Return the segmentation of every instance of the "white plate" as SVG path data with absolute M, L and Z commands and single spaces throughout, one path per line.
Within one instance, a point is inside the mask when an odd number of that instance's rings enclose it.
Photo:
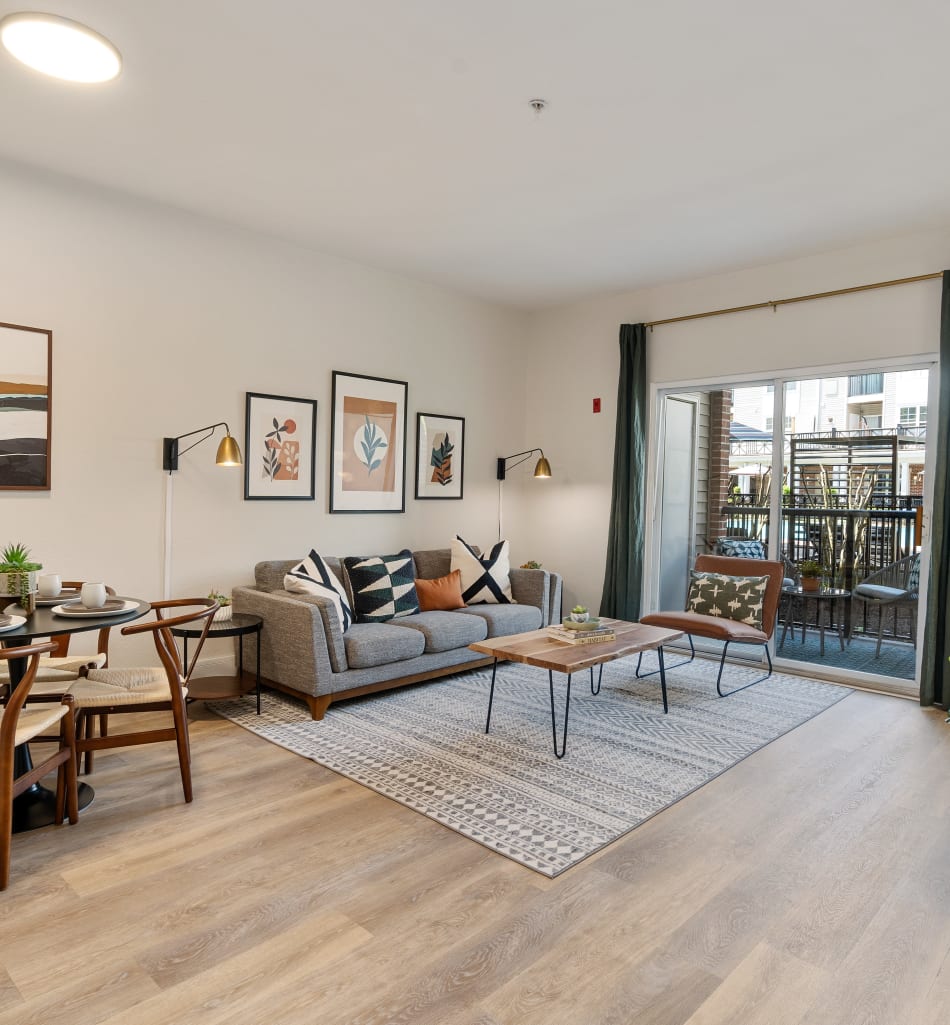
M 69 604 L 61 604 L 52 608 L 52 613 L 67 618 L 92 617 L 102 617 L 122 615 L 138 607 L 138 602 L 130 600 L 125 600 L 122 607 L 110 610 L 96 609 L 89 609 L 81 605 Z
M 4 632 L 12 630 L 23 625 L 26 621 L 25 617 L 15 615 L 11 617 L 11 622 L 0 624 L 0 632 Z

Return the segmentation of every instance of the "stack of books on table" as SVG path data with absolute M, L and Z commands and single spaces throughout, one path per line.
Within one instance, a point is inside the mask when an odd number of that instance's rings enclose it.
M 547 628 L 548 635 L 558 642 L 575 645 L 592 644 L 601 643 L 615 640 L 616 636 L 615 631 L 610 627 L 606 626 L 584 629 L 569 628 L 564 626 L 552 626 Z

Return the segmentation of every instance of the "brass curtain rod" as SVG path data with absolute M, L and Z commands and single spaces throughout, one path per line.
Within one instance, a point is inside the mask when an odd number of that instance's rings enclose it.
M 645 326 L 652 329 L 656 326 L 754 310 L 771 308 L 775 310 L 779 306 L 888 287 L 933 279 L 942 278 L 943 271 L 909 277 L 827 291 L 818 293 L 775 300 L 681 316 L 645 322 Z

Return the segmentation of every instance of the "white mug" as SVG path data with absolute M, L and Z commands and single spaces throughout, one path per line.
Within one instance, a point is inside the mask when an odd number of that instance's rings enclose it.
M 38 579 L 38 590 L 41 597 L 46 598 L 53 598 L 58 596 L 62 589 L 62 581 L 60 575 L 56 574 L 43 574 Z
M 101 582 L 87 582 L 82 585 L 81 594 L 81 600 L 84 607 L 92 609 L 101 607 L 106 603 L 107 594 L 105 585 Z

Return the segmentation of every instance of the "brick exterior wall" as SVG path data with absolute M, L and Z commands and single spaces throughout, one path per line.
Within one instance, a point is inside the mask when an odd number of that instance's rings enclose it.
M 721 511 L 729 494 L 730 425 L 732 417 L 732 394 L 730 390 L 711 392 L 709 398 L 709 482 L 707 519 L 708 529 L 707 538 L 711 549 L 717 538 L 726 534 L 724 517 Z

